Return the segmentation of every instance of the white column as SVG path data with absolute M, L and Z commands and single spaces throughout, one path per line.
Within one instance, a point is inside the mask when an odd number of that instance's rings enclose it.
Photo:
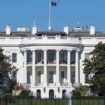
M 59 69 L 59 50 L 56 50 L 56 85 L 59 86 L 60 86 L 60 78 L 59 80 L 60 75 L 58 74 L 60 74 Z
M 32 53 L 32 86 L 35 86 L 36 78 L 36 77 L 35 64 L 35 50 L 33 50 Z
M 23 74 L 24 79 L 24 83 L 27 83 L 27 51 L 24 51 L 24 76 Z
M 44 80 L 43 85 L 46 86 L 47 86 L 47 50 L 44 50 Z
M 70 56 L 71 54 L 69 49 L 67 52 L 67 78 L 68 86 L 72 85 L 71 84 L 71 71 L 70 58 L 71 60 Z
M 79 76 L 78 78 L 79 72 L 79 51 L 76 51 L 76 55 L 75 62 L 76 62 L 75 67 L 75 83 L 78 84 L 79 80 Z

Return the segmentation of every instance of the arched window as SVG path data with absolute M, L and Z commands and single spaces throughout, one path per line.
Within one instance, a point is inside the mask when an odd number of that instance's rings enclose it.
M 37 98 L 41 98 L 41 90 L 37 90 Z
M 49 97 L 50 99 L 54 99 L 54 90 L 50 90 L 49 93 Z
M 66 90 L 63 90 L 62 93 L 62 97 L 63 99 L 66 98 Z

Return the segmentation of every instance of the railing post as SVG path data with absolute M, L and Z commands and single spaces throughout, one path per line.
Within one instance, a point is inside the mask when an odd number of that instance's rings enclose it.
M 56 96 L 55 98 L 55 105 L 56 105 Z
M 8 102 L 7 97 L 6 95 L 5 97 L 5 105 L 7 105 Z
M 72 105 L 72 92 L 70 92 L 70 94 L 68 96 L 68 105 Z
M 104 101 L 104 105 L 105 105 L 105 94 L 103 97 Z
M 34 96 L 30 96 L 31 101 L 30 99 L 31 102 L 30 105 L 32 105 L 33 97 Z

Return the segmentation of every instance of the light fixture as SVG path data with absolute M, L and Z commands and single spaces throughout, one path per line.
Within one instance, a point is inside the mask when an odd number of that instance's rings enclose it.
M 60 88 L 58 86 L 58 92 L 60 92 Z
M 43 88 L 44 92 L 46 92 L 46 88 L 45 87 Z

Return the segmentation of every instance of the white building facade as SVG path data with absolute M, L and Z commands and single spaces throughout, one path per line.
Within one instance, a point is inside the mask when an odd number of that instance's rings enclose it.
M 17 77 L 16 75 L 17 81 L 17 82 L 24 86 L 26 88 L 32 91 L 32 92 L 35 97 L 42 98 L 62 98 L 70 94 L 74 88 L 75 86 L 79 86 L 80 84 L 85 85 L 87 84 L 88 80 L 84 74 L 83 71 L 83 61 L 85 58 L 89 58 L 89 54 L 94 48 L 97 43 L 103 41 L 101 42 L 105 43 L 105 34 L 101 32 L 96 32 L 94 26 L 91 26 L 89 31 L 84 31 L 79 27 L 78 27 L 71 31 L 68 27 L 64 27 L 64 31 L 60 32 L 50 31 L 38 31 L 37 27 L 33 26 L 31 32 L 30 32 L 25 28 L 18 28 L 16 32 L 12 32 L 10 26 L 6 26 L 6 32 L 0 32 L 0 47 L 4 50 L 4 54 L 10 57 L 11 60 L 13 64 L 14 65 L 18 68 Z

